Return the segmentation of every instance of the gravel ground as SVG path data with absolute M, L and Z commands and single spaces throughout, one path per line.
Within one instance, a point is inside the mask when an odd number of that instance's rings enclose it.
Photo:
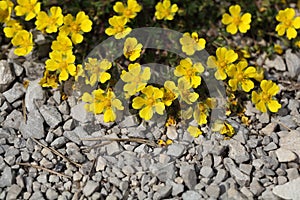
M 67 100 L 62 100 L 60 91 L 47 92 L 41 88 L 38 82 L 43 72 L 43 65 L 39 63 L 26 61 L 22 65 L 17 63 L 4 60 L 0 62 L 0 199 L 28 199 L 32 200 L 51 199 L 65 200 L 70 199 L 157 199 L 182 199 L 186 200 L 215 199 L 300 199 L 299 159 L 300 155 L 300 97 L 299 84 L 300 60 L 299 55 L 288 50 L 283 57 L 278 56 L 273 60 L 267 60 L 264 66 L 269 72 L 268 78 L 278 81 L 281 91 L 279 98 L 282 108 L 276 115 L 260 114 L 250 102 L 246 102 L 248 115 L 253 122 L 247 128 L 234 118 L 228 120 L 238 132 L 233 138 L 226 140 L 220 134 L 208 132 L 205 136 L 193 138 L 185 131 L 179 128 L 173 144 L 166 147 L 155 146 L 151 141 L 166 137 L 162 120 L 157 119 L 147 123 L 141 123 L 133 116 L 127 116 L 119 123 L 104 123 L 101 115 L 96 117 L 84 111 L 82 102 L 77 102 L 75 97 L 69 96 Z M 149 141 L 128 141 L 128 137 L 141 137 Z M 29 86 L 25 89 L 22 84 L 25 79 L 30 80 Z M 82 140 L 99 137 L 103 140 Z

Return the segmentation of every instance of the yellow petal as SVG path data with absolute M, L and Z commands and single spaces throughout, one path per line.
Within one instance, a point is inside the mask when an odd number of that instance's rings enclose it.
M 270 100 L 267 104 L 268 107 L 271 112 L 279 112 L 277 111 L 281 108 L 281 104 L 279 104 L 277 100 Z

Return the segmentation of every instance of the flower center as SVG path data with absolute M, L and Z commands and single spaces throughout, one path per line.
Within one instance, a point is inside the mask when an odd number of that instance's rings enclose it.
M 155 100 L 152 96 L 151 98 L 149 98 L 147 103 L 149 104 L 147 105 L 153 106 L 155 102 Z
M 269 101 L 269 95 L 265 93 L 263 93 L 262 96 L 262 100 L 265 102 Z
M 131 14 L 131 10 L 129 9 L 125 9 L 124 14 L 125 16 L 129 17 Z
M 241 23 L 241 19 L 240 16 L 236 16 L 238 17 L 234 17 L 233 20 L 233 24 L 237 25 Z
M 237 78 L 239 81 L 243 80 L 244 76 L 243 78 L 243 73 L 239 73 L 237 76 Z
M 121 26 L 117 26 L 116 29 L 118 33 L 123 32 L 124 28 Z
M 77 33 L 80 31 L 80 28 L 78 24 L 74 23 L 72 23 L 70 27 L 72 31 L 72 32 Z

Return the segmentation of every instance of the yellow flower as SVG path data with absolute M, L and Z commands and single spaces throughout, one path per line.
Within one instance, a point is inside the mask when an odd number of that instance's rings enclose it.
M 238 87 L 242 86 L 241 87 L 245 92 L 249 92 L 254 87 L 254 83 L 249 79 L 256 77 L 257 73 L 255 68 L 251 66 L 249 68 L 247 61 L 241 61 L 237 64 L 233 64 L 230 66 L 229 67 L 227 71 L 228 76 L 231 78 L 228 82 L 233 91 L 236 91 Z
M 139 44 L 136 38 L 129 37 L 131 38 L 127 38 L 124 44 L 123 52 L 125 57 L 128 58 L 129 58 L 130 61 L 133 61 L 140 57 L 140 53 L 143 46 L 140 42 Z
M 67 80 L 69 77 L 69 75 L 74 76 L 76 75 L 76 66 L 74 65 L 75 57 L 72 53 L 72 52 L 63 53 L 58 51 L 54 51 L 50 53 L 50 59 L 47 60 L 45 68 L 50 71 L 57 71 L 55 72 L 59 73 L 59 82 Z
M 10 0 L 4 0 L 0 1 L 0 23 L 7 22 L 10 20 L 12 9 L 14 5 Z
M 264 68 L 259 66 L 257 66 L 256 69 L 256 76 L 254 78 L 256 81 L 261 82 L 264 78 Z
M 92 29 L 92 21 L 90 20 L 88 15 L 86 15 L 83 11 L 79 11 L 81 12 L 78 12 L 75 19 L 74 18 L 71 14 L 68 14 L 68 15 L 64 17 L 63 22 L 64 24 L 60 29 L 61 32 L 66 35 L 70 35 L 71 37 L 72 42 L 75 44 L 81 43 L 83 40 L 83 36 L 81 35 L 85 32 L 90 32 Z
M 194 126 L 189 126 L 187 130 L 191 135 L 192 137 L 196 138 L 200 136 L 201 134 L 202 136 L 202 132 L 198 127 Z
M 163 88 L 161 88 L 161 92 L 162 90 L 164 94 L 162 100 L 162 101 L 166 106 L 170 106 L 174 100 L 178 97 L 179 92 L 178 89 L 173 81 L 166 81 Z
M 283 53 L 283 49 L 282 49 L 281 45 L 277 44 L 274 44 L 274 50 L 277 54 L 281 55 Z
M 192 92 L 192 93 L 190 92 L 191 86 L 185 79 L 179 79 L 178 82 L 178 88 L 179 94 L 181 98 L 181 100 L 182 100 L 188 104 L 191 104 L 197 100 L 199 96 L 196 92 Z
M 198 38 L 198 34 L 195 32 L 194 31 L 191 35 L 187 32 L 188 33 L 184 33 L 182 38 L 179 39 L 180 43 L 182 46 L 182 51 L 188 55 L 192 55 L 196 52 L 194 51 L 199 51 L 205 48 L 206 40 L 202 38 Z
M 110 89 L 105 93 L 103 90 L 99 89 L 93 91 L 91 96 L 89 93 L 84 93 L 82 97 L 82 100 L 88 104 L 85 104 L 85 108 L 88 112 L 92 112 L 95 114 L 99 114 L 104 113 L 104 122 L 112 122 L 116 120 L 116 110 L 124 110 L 124 106 L 123 108 L 122 103 L 119 99 L 117 99 L 113 91 Z
M 92 85 L 90 86 L 94 86 L 98 81 L 102 83 L 104 83 L 111 78 L 111 75 L 105 71 L 109 70 L 112 66 L 112 63 L 107 60 L 108 59 L 98 60 L 94 58 L 88 58 L 88 62 L 86 63 L 85 64 L 85 69 L 88 73 L 89 80 L 86 81 L 86 83 Z
M 238 30 L 242 33 L 246 33 L 250 28 L 251 19 L 251 15 L 250 13 L 246 13 L 242 15 L 241 14 L 241 7 L 238 5 L 232 5 L 234 6 L 230 6 L 229 11 L 231 15 L 230 15 L 227 13 L 223 14 L 222 19 L 222 23 L 226 25 L 227 25 L 226 30 L 228 32 L 232 34 L 236 34 Z
M 204 68 L 201 63 L 197 63 L 193 64 L 191 59 L 189 58 L 187 58 L 180 61 L 180 65 L 178 65 L 174 71 L 174 75 L 181 78 L 178 79 L 185 79 L 193 88 L 197 88 L 201 83 L 201 78 L 200 74 L 204 71 Z
M 261 92 L 258 93 L 255 91 L 252 92 L 252 101 L 256 106 L 256 108 L 262 112 L 267 112 L 267 108 L 272 112 L 276 112 L 281 108 L 281 104 L 277 103 L 279 102 L 273 98 L 279 91 L 280 90 L 279 86 L 278 86 L 270 80 L 269 81 L 265 80 L 263 80 L 260 84 Z
M 44 75 L 41 79 L 39 83 L 42 87 L 47 87 L 56 88 L 58 87 L 57 78 L 56 74 L 52 73 L 52 74 L 47 70 L 45 70 Z
M 217 68 L 217 71 L 215 72 L 215 76 L 217 80 L 225 80 L 227 77 L 226 71 L 228 66 L 232 63 L 236 61 L 238 58 L 238 54 L 236 53 L 232 50 L 227 50 L 227 48 L 225 47 L 219 47 L 216 51 L 216 57 L 214 56 L 209 56 L 207 62 L 207 66 L 213 68 Z
M 142 6 L 139 5 L 136 0 L 127 0 L 127 6 L 126 6 L 121 2 L 115 2 L 117 3 L 113 6 L 113 10 L 119 14 L 127 19 L 132 19 L 136 17 L 137 13 L 141 11 L 142 10 Z
M 17 20 L 10 20 L 6 23 L 6 27 L 3 30 L 5 34 L 5 35 L 7 38 L 11 38 L 15 36 L 18 31 L 22 30 L 22 26 L 20 24 Z
M 54 51 L 60 51 L 65 53 L 70 52 L 72 52 L 72 47 L 73 49 L 72 41 L 67 37 L 68 36 L 60 33 L 57 37 L 52 43 L 51 48 Z
M 207 118 L 211 109 L 215 107 L 216 101 L 210 98 L 207 98 L 206 101 L 197 103 L 197 105 L 195 109 L 194 108 L 193 116 L 196 121 L 199 125 L 202 125 L 207 124 Z
M 157 88 L 152 86 L 148 86 L 141 90 L 142 94 L 143 95 L 134 98 L 133 100 L 132 107 L 135 109 L 140 109 L 139 114 L 140 117 L 146 120 L 150 120 L 152 117 L 154 113 L 159 113 L 157 114 L 163 115 L 165 108 L 165 106 L 163 102 L 161 102 L 161 98 L 163 97 L 163 92 Z
M 26 55 L 32 51 L 33 47 L 32 33 L 29 32 L 25 30 L 21 30 L 17 32 L 11 41 L 12 43 L 16 48 L 14 51 L 15 54 L 19 56 L 22 56 Z
M 25 15 L 25 20 L 28 21 L 34 18 L 40 11 L 40 7 L 41 3 L 36 0 L 17 0 L 18 4 L 20 4 L 15 7 L 15 11 L 17 16 L 21 16 Z
M 177 4 L 173 4 L 172 6 L 170 0 L 163 0 L 163 2 L 158 2 L 156 6 L 155 7 L 156 10 L 155 15 L 156 19 L 161 20 L 163 19 L 168 20 L 173 20 L 174 16 L 178 10 L 178 8 Z
M 36 22 L 35 23 L 37 30 L 44 31 L 46 30 L 47 33 L 50 33 L 57 32 L 59 26 L 60 27 L 63 23 L 63 18 L 62 9 L 59 7 L 51 7 L 50 10 L 49 17 L 46 12 L 42 11 L 38 13 Z
M 112 26 L 105 30 L 105 33 L 109 36 L 110 36 L 114 35 L 116 39 L 120 39 L 125 37 L 125 36 L 131 32 L 131 28 L 125 26 L 127 22 L 127 19 L 121 16 L 114 16 L 111 18 L 109 18 L 109 24 Z
M 290 40 L 293 38 L 296 38 L 298 32 L 295 30 L 300 28 L 300 17 L 295 17 L 295 10 L 292 8 L 287 8 L 284 10 L 280 10 L 276 17 L 276 20 L 280 22 L 276 27 L 275 31 L 276 30 L 279 36 L 283 36 L 286 33 L 287 38 Z
M 212 131 L 217 132 L 218 132 L 223 135 L 226 135 L 230 137 L 234 135 L 235 133 L 235 129 L 229 124 L 230 123 L 217 121 L 213 124 Z
M 136 64 L 129 64 L 128 68 L 128 72 L 124 70 L 123 70 L 121 75 L 120 78 L 126 83 L 123 88 L 123 90 L 127 93 L 126 96 L 127 97 L 131 96 L 142 90 L 147 85 L 147 81 L 149 80 L 151 75 L 150 68 L 148 67 L 144 68 L 143 72 L 139 63 L 134 63 Z

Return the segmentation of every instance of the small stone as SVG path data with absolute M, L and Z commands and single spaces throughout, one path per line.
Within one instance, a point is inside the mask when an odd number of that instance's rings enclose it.
M 284 176 L 278 176 L 278 185 L 282 185 L 288 181 L 288 179 Z
M 249 154 L 246 150 L 244 146 L 239 142 L 235 140 L 226 140 L 228 141 L 223 141 L 224 146 L 225 145 L 227 144 L 229 147 L 229 157 L 233 159 L 238 163 L 240 163 L 247 162 L 250 158 Z
M 96 171 L 103 171 L 105 168 L 107 164 L 107 162 L 103 157 L 99 157 L 97 158 Z
M 32 195 L 29 200 L 43 200 L 44 199 L 43 195 L 41 191 L 35 191 Z
M 265 135 L 270 136 L 274 131 L 278 125 L 277 123 L 273 122 L 270 123 L 262 129 L 261 128 L 261 132 Z
M 292 53 L 292 51 L 293 50 L 290 49 L 286 50 L 285 57 L 286 62 L 288 71 L 291 77 L 294 78 L 298 75 L 300 74 L 300 59 L 298 54 Z
M 173 163 L 169 164 L 171 163 L 165 164 L 158 163 L 156 164 L 151 164 L 149 168 L 152 174 L 157 177 L 160 181 L 165 182 L 168 180 L 171 180 L 175 178 L 175 167 Z
M 30 61 L 26 61 L 23 63 L 23 67 L 25 68 L 26 73 L 26 77 L 30 80 L 35 80 L 40 78 L 44 76 L 43 75 L 45 70 L 45 64 L 42 62 L 39 63 Z
M 261 186 L 261 184 L 257 181 L 259 180 L 253 179 L 251 183 L 250 184 L 250 190 L 254 195 L 259 196 L 265 189 L 265 188 Z
M 76 120 L 82 123 L 86 123 L 92 121 L 93 117 L 93 114 L 89 112 L 88 113 L 84 107 L 85 103 L 83 102 L 82 102 L 78 104 L 73 107 L 71 107 L 71 117 Z
M 10 167 L 6 166 L 3 170 L 2 175 L 0 178 L 0 188 L 8 187 L 12 185 L 13 181 L 13 177 L 12 170 Z
M 300 199 L 300 192 L 299 188 L 300 182 L 300 178 L 297 178 L 282 185 L 278 185 L 273 188 L 273 194 L 274 194 L 281 198 L 286 199 L 296 199 L 294 200 Z
M 185 146 L 181 144 L 175 143 L 173 144 L 172 144 L 168 146 L 167 155 L 173 156 L 177 158 L 181 157 L 185 151 Z
M 79 126 L 74 129 L 75 130 L 69 131 L 65 131 L 63 135 L 68 139 L 73 142 L 77 144 L 78 145 L 82 143 L 82 138 L 87 138 L 89 136 L 87 132 L 82 128 L 84 127 Z
M 15 184 L 13 184 L 9 189 L 7 193 L 6 200 L 13 200 L 17 199 L 17 198 L 21 192 L 22 190 L 23 189 L 19 186 Z
M 88 197 L 99 188 L 99 184 L 97 182 L 90 180 L 88 181 L 87 182 L 83 189 L 83 194 L 87 197 Z
M 139 123 L 137 117 L 135 115 L 131 115 L 129 116 L 125 116 L 123 120 L 119 123 L 120 128 L 134 127 L 135 126 L 139 125 Z
M 239 168 L 241 171 L 242 172 L 248 175 L 250 175 L 253 168 L 253 166 L 249 164 L 240 164 Z
M 227 171 L 229 171 L 230 175 L 233 177 L 240 186 L 245 186 L 249 185 L 250 181 L 250 177 L 240 171 L 236 166 L 233 160 L 229 158 L 224 158 L 223 162 Z
M 197 200 L 202 199 L 202 197 L 198 192 L 191 190 L 189 190 L 185 192 L 182 194 L 182 199 L 185 200 Z
M 212 168 L 207 166 L 203 166 L 200 171 L 200 175 L 201 175 L 206 178 L 211 178 L 214 174 L 214 172 Z
M 24 119 L 23 115 L 20 111 L 16 110 L 13 110 L 6 118 L 4 122 L 2 124 L 3 127 L 12 128 L 17 129 L 15 130 L 19 130 L 20 125 L 21 123 Z
M 277 149 L 277 145 L 273 142 L 270 143 L 262 149 L 265 151 L 271 151 Z
M 291 129 L 293 130 L 297 128 L 297 125 L 295 121 L 295 117 L 290 115 L 285 115 L 287 116 L 283 116 L 279 118 L 280 123 L 281 121 L 280 125 L 280 129 L 283 130 Z
M 60 148 L 65 145 L 65 144 L 67 141 L 65 137 L 62 136 L 57 138 L 49 145 L 55 148 L 56 149 Z
M 167 128 L 166 135 L 169 139 L 174 140 L 176 140 L 178 137 L 178 133 L 175 126 L 168 126 Z
M 18 82 L 16 82 L 11 89 L 10 89 L 3 93 L 3 94 L 8 102 L 11 103 L 12 103 L 21 98 L 25 93 L 25 89 L 23 85 L 24 84 L 22 84 Z
M 70 119 L 64 123 L 63 128 L 65 131 L 69 131 L 73 130 L 76 126 L 75 120 L 71 119 Z
M 247 198 L 248 199 L 253 199 L 253 194 L 248 188 L 244 186 L 245 187 L 243 187 L 240 189 L 241 193 L 245 195 Z
M 68 103 L 65 101 L 64 101 L 57 107 L 61 114 L 65 115 L 69 115 L 70 113 L 70 109 Z
M 196 175 L 194 166 L 189 165 L 185 165 L 180 167 L 180 171 L 179 173 L 181 177 L 182 177 L 185 184 L 189 189 L 194 189 L 194 188 L 197 183 L 197 175 Z
M 38 110 L 34 110 L 27 115 L 27 119 L 28 118 L 26 122 L 22 121 L 20 125 L 20 131 L 25 139 L 32 137 L 38 139 L 40 139 L 44 137 L 45 136 L 44 127 L 43 125 L 44 121 L 43 117 L 41 115 Z
M 218 169 L 217 175 L 216 176 L 214 180 L 214 183 L 217 184 L 221 183 L 221 182 L 227 178 L 227 171 L 223 169 Z
M 171 185 L 167 185 L 161 188 L 156 192 L 154 194 L 153 199 L 156 200 L 160 200 L 164 198 L 169 197 L 170 193 L 171 195 L 172 190 L 172 186 Z
M 19 64 L 15 62 L 11 63 L 13 64 L 13 68 L 16 76 L 21 76 L 24 70 L 24 68 Z
M 39 83 L 39 81 L 40 80 L 30 81 L 25 95 L 25 105 L 27 109 L 28 112 L 31 112 L 37 109 L 41 106 L 43 105 L 46 100 L 46 97 L 45 92 Z
M 184 191 L 184 185 L 180 183 L 172 183 L 172 196 L 176 196 L 180 194 Z
M 276 150 L 276 154 L 279 162 L 291 162 L 297 159 L 297 156 L 291 151 L 287 149 L 283 148 L 280 148 Z
M 276 55 L 275 54 L 274 59 L 270 60 L 268 57 L 265 62 L 265 66 L 268 68 L 274 68 L 279 71 L 286 71 L 286 66 L 282 57 L 283 56 Z
M 257 117 L 258 120 L 262 123 L 269 123 L 270 121 L 270 117 L 268 113 L 266 111 L 265 113 L 259 114 Z
M 68 155 L 68 159 L 69 158 L 74 161 L 79 163 L 83 163 L 85 160 L 85 156 L 80 153 L 80 149 L 79 148 L 76 144 L 72 143 L 67 143 L 66 146 L 67 147 L 66 151 Z
M 279 145 L 281 147 L 288 150 L 292 151 L 296 153 L 299 158 L 300 156 L 300 132 L 296 130 L 292 130 L 285 136 L 280 138 Z
M 220 189 L 218 185 L 211 184 L 211 186 L 210 184 L 207 188 L 206 186 L 205 192 L 207 193 L 207 195 L 213 198 L 217 198 L 216 199 L 219 197 L 220 193 Z
M 46 195 L 47 199 L 52 200 L 54 200 L 58 198 L 58 194 L 54 189 L 48 188 L 46 192 Z
M 45 121 L 50 127 L 51 128 L 55 128 L 62 122 L 62 118 L 60 113 L 59 112 L 56 108 L 56 107 L 48 105 L 44 105 L 40 107 L 39 110 L 43 117 Z
M 11 65 L 5 60 L 0 60 L 0 93 L 3 93 L 11 84 L 15 79 L 15 74 L 13 70 Z
M 289 168 L 291 169 L 286 169 L 287 175 L 287 176 L 289 180 L 290 181 L 299 177 L 298 169 L 296 168 Z

